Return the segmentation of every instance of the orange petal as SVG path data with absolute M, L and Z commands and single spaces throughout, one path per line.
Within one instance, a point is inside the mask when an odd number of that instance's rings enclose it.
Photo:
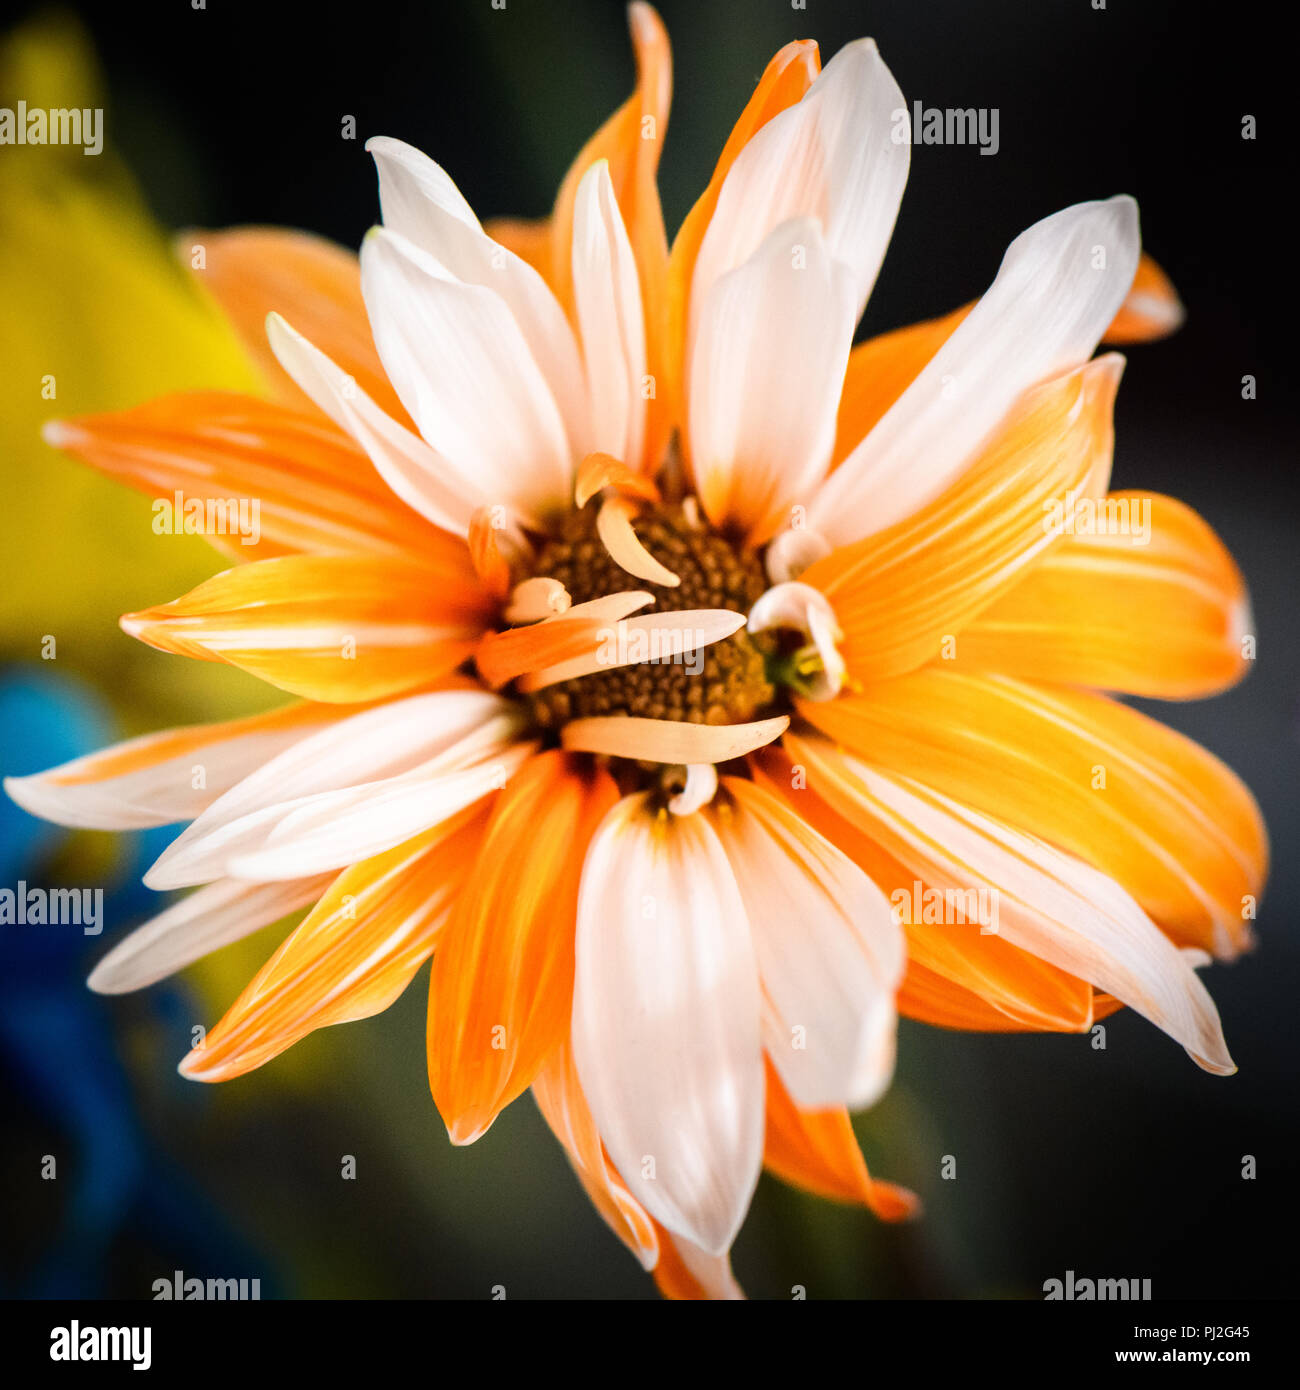
M 193 392 L 161 397 L 131 410 L 56 422 L 46 427 L 45 439 L 107 474 L 168 505 L 168 512 L 155 511 L 154 530 L 159 534 L 186 534 L 186 504 L 204 504 L 191 526 L 233 560 L 265 559 L 292 553 L 421 552 L 430 541 L 430 525 L 398 501 L 357 446 L 315 411 L 309 414 L 235 393 Z
M 816 1111 L 800 1110 L 786 1091 L 770 1059 L 765 1057 L 767 1088 L 766 1128 L 764 1165 L 784 1181 L 830 1199 L 867 1207 L 882 1220 L 898 1221 L 918 1214 L 920 1206 L 919 1199 L 907 1189 L 871 1178 L 845 1108 Z
M 788 726 L 788 716 L 737 724 L 712 725 L 618 715 L 572 720 L 561 729 L 561 742 L 568 749 L 675 765 L 724 762 L 743 755 L 777 739 Z
M 837 550 L 802 573 L 800 581 L 823 590 L 845 635 L 841 650 L 853 677 L 865 681 L 901 674 L 943 654 L 944 643 L 1016 580 L 1028 564 L 1054 541 L 1044 507 L 1088 486 L 1108 470 L 1113 437 L 1112 412 L 1122 359 L 1113 355 L 1097 359 L 1026 394 L 1021 407 L 988 446 L 975 466 L 947 491 L 916 514 L 864 540 Z
M 1082 1031 L 1093 1022 L 1093 990 L 1088 984 L 974 926 L 965 927 L 905 922 L 909 967 L 897 1001 L 900 1013 L 945 1026 L 1004 1031 Z M 808 823 L 855 861 L 893 902 L 897 893 L 924 893 L 931 885 L 924 876 L 905 866 L 871 836 L 808 788 L 808 768 L 795 763 L 785 749 L 767 749 L 751 760 L 757 781 L 788 801 Z
M 181 1064 L 182 1075 L 205 1081 L 227 1080 L 260 1066 L 318 1027 L 365 1018 L 390 1006 L 430 954 L 462 885 L 487 818 L 480 804 L 398 846 L 344 870 L 302 923 L 292 932 L 207 1037 Z
M 519 676 L 585 655 L 598 641 L 602 625 L 600 620 L 587 617 L 570 617 L 567 612 L 532 625 L 488 634 L 480 641 L 475 651 L 476 665 L 485 682 L 497 690 Z
M 494 509 L 485 507 L 478 510 L 472 518 L 467 539 L 474 569 L 485 592 L 499 600 L 504 600 L 510 590 L 511 578 L 510 566 L 502 552 L 499 543 L 500 528 L 496 525 Z
M 1175 942 L 1232 957 L 1249 939 L 1242 906 L 1256 903 L 1266 877 L 1268 849 L 1262 818 L 1248 790 L 1225 765 L 1187 738 L 1126 706 L 1098 695 L 930 668 L 829 703 L 799 702 L 802 715 L 859 756 L 1076 854 L 1122 884 Z
M 551 272 L 548 279 L 572 319 L 575 313 L 571 262 L 574 214 L 578 186 L 592 164 L 607 159 L 610 177 L 637 264 L 645 316 L 647 371 L 656 384 L 655 395 L 648 403 L 644 459 L 626 461 L 654 473 L 670 431 L 669 392 L 665 389 L 666 285 L 668 248 L 656 180 L 657 170 L 667 124 L 672 88 L 671 55 L 667 33 L 657 13 L 645 2 L 629 5 L 629 21 L 637 66 L 637 87 L 631 98 L 610 117 L 584 147 L 568 171 L 559 191 L 551 222 Z
M 696 260 L 726 176 L 746 143 L 773 117 L 799 101 L 820 72 L 819 52 L 815 41 L 804 40 L 788 43 L 773 56 L 726 142 L 708 186 L 684 220 L 673 242 L 668 274 L 668 343 L 670 348 L 668 382 L 673 399 L 673 419 L 685 420 L 683 371 L 690 291 Z
M 426 556 L 428 564 L 358 556 L 290 556 L 262 561 L 222 572 L 175 601 L 121 618 L 123 629 L 158 649 L 201 659 L 227 662 L 283 689 L 317 700 L 338 703 L 374 699 L 438 679 L 452 672 L 473 650 L 486 619 L 483 596 L 467 567 L 464 547 L 446 536 L 447 554 Z
M 1140 544 L 1114 526 L 1107 535 L 1070 535 L 1044 555 L 1023 578 L 964 629 L 955 649 L 955 666 L 1170 699 L 1198 698 L 1234 685 L 1248 669 L 1246 638 L 1253 644 L 1253 625 L 1244 583 L 1232 557 L 1209 526 L 1187 506 L 1168 497 L 1115 492 L 1106 499 L 1108 506 L 1124 505 L 1129 512 L 1149 506 L 1149 543 Z
M 586 778 L 570 756 L 554 751 L 535 757 L 512 778 L 499 797 L 469 876 L 474 890 L 461 898 L 442 937 L 431 971 L 427 1038 L 429 1079 L 434 1099 L 454 1144 L 467 1144 L 484 1134 L 502 1109 L 531 1085 L 549 1054 L 567 1037 L 572 1005 L 577 894 L 586 847 L 593 830 L 620 795 L 612 777 L 600 770 Z
M 659 1258 L 653 1269 L 655 1283 L 663 1297 L 673 1301 L 741 1300 L 745 1297 L 732 1273 L 729 1254 L 711 1256 L 672 1233 L 651 1218 L 659 1243 Z
M 410 428 L 409 419 L 383 369 L 374 345 L 361 293 L 357 254 L 325 239 L 304 232 L 270 227 L 243 227 L 224 231 L 194 230 L 182 233 L 179 244 L 183 259 L 193 266 L 197 247 L 202 245 L 205 263 L 195 271 L 234 326 L 251 355 L 280 393 L 299 407 L 307 399 L 286 376 L 267 344 L 264 322 L 271 311 L 279 312 L 336 364 L 355 379 L 359 387 L 392 417 Z
M 604 1220 L 646 1268 L 654 1267 L 660 1257 L 661 1241 L 655 1224 L 628 1190 L 605 1151 L 578 1078 L 567 1036 L 551 1055 L 533 1082 L 532 1093 L 550 1128 L 561 1143 L 585 1191 Z
M 1171 280 L 1156 262 L 1144 252 L 1141 256 L 1132 286 L 1127 297 L 1102 338 L 1105 343 L 1115 345 L 1153 341 L 1171 334 L 1179 328 L 1185 319 L 1185 311 Z
M 850 354 L 837 419 L 836 440 L 832 458 L 834 466 L 856 447 L 925 366 L 974 306 L 973 302 L 944 316 L 878 335 L 857 345 Z

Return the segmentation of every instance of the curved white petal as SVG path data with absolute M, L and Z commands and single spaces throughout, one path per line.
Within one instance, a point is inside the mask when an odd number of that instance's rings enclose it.
M 148 986 L 176 972 L 221 947 L 241 939 L 317 899 L 333 880 L 330 874 L 267 884 L 255 884 L 224 878 L 194 891 L 130 933 L 101 960 L 86 981 L 91 989 L 102 994 L 119 994 Z
M 252 720 L 210 727 L 194 726 L 135 738 L 31 776 L 5 778 L 4 789 L 28 813 L 70 828 L 129 830 L 167 825 L 195 818 L 225 792 L 283 750 L 339 720 L 337 715 L 323 711 L 320 718 L 291 719 L 281 723 Z
M 632 1193 L 661 1224 L 717 1256 L 727 1249 L 739 1228 L 761 1168 L 764 1126 L 764 1087 L 759 1036 L 759 998 L 753 954 L 738 887 L 716 835 L 703 816 L 657 818 L 647 810 L 644 794 L 624 798 L 604 819 L 588 848 L 579 894 L 573 1022 L 573 1054 L 583 1090 L 611 1158 Z
M 433 770 L 462 770 L 467 760 L 495 747 L 505 726 L 513 727 L 509 702 L 479 691 L 441 691 L 398 699 L 339 721 L 266 762 L 211 804 L 163 853 L 145 876 L 146 885 L 160 889 L 186 886 L 226 875 L 253 878 L 251 874 L 232 874 L 230 864 L 233 854 L 249 852 L 263 843 L 272 828 L 292 810 L 308 803 L 319 806 L 318 796 L 371 788 L 440 760 Z M 299 877 L 316 870 L 272 874 L 272 878 Z
M 848 44 L 834 56 L 798 103 L 775 116 L 752 137 L 729 170 L 700 250 L 692 283 L 692 322 L 697 304 L 719 276 L 745 262 L 776 227 L 792 218 L 811 217 L 819 222 L 831 257 L 850 268 L 852 321 L 859 319 L 884 257 L 905 186 L 910 158 L 910 123 L 902 94 L 870 38 Z
M 724 782 L 734 801 L 713 813 L 720 840 L 730 860 L 745 903 L 762 985 L 764 1045 L 788 1091 L 802 1108 L 865 1107 L 880 1098 L 892 1078 L 895 1054 L 895 994 L 904 971 L 904 935 L 884 894 L 848 857 L 801 821 L 796 814 L 768 792 L 750 782 L 728 777 Z
M 268 316 L 266 328 L 270 346 L 280 364 L 305 394 L 359 444 L 390 488 L 404 502 L 437 526 L 463 536 L 468 535 L 471 519 L 480 508 L 498 500 L 482 489 L 482 480 L 473 471 L 462 473 L 419 438 L 384 412 L 348 374 L 275 312 Z
M 365 144 L 378 169 L 383 224 L 424 251 L 462 283 L 486 287 L 499 295 L 509 309 L 561 409 L 574 457 L 581 457 L 597 446 L 589 442 L 588 402 L 576 339 L 560 304 L 540 274 L 525 261 L 487 235 L 449 175 L 433 160 L 407 143 L 388 137 L 375 137 Z
M 569 499 L 572 488 L 572 451 L 557 402 L 510 309 L 497 293 L 480 285 L 462 284 L 429 254 L 396 233 L 378 227 L 366 235 L 361 252 L 362 290 L 380 358 L 399 396 L 428 444 L 449 462 L 459 476 L 477 478 L 486 503 L 509 506 L 534 525 Z
M 992 893 L 993 930 L 1007 941 L 1118 998 L 1178 1041 L 1199 1066 L 1218 1075 L 1234 1072 L 1215 1005 L 1187 960 L 1120 885 L 1076 858 L 905 779 L 886 776 L 820 738 L 791 738 L 790 754 L 808 768 L 808 784 L 933 889 Z
M 644 442 L 646 407 L 641 385 L 646 372 L 645 325 L 636 263 L 613 189 L 607 162 L 601 159 L 591 167 L 580 182 L 575 201 L 572 254 L 573 286 L 590 394 L 592 427 L 590 448 L 607 453 L 634 468 L 640 467 Z
M 1137 208 L 1131 197 L 1073 205 L 1035 224 L 1013 241 L 989 290 L 877 424 L 829 477 L 810 509 L 809 524 L 838 546 L 892 525 L 932 499 L 957 478 L 1022 394 L 1038 383 L 1079 366 L 1089 358 L 1126 295 L 1137 267 L 1141 247 Z
M 761 540 L 789 521 L 793 504 L 809 504 L 828 467 L 834 443 L 839 396 L 852 341 L 854 317 L 853 291 L 849 269 L 833 258 L 815 220 L 806 218 L 785 222 L 772 232 L 749 260 L 720 278 L 708 291 L 700 310 L 689 362 L 689 433 L 693 468 L 701 503 L 715 524 L 732 518 Z
M 797 581 L 789 581 L 775 585 L 764 593 L 750 611 L 747 626 L 753 632 L 782 628 L 797 630 L 807 638 L 821 667 L 808 683 L 807 692 L 813 699 L 825 700 L 834 698 L 843 686 L 847 671 L 847 665 L 837 646 L 843 634 L 830 602 L 821 591 Z M 804 533 L 793 531 L 785 534 L 798 536 Z

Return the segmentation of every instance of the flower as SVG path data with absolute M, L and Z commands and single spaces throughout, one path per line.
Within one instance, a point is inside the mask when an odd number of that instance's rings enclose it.
M 51 426 L 53 441 L 145 491 L 183 490 L 211 522 L 225 498 L 259 499 L 258 534 L 213 537 L 239 563 L 178 600 L 124 618 L 126 630 L 160 649 L 238 666 L 303 699 L 273 714 L 159 734 L 8 785 L 22 805 L 63 823 L 121 827 L 191 821 L 145 877 L 157 889 L 203 885 L 111 951 L 90 980 L 100 990 L 137 988 L 301 905 L 316 904 L 181 1070 L 214 1081 L 258 1067 L 313 1029 L 384 1009 L 432 954 L 428 1046 L 431 1090 L 454 1143 L 472 1142 L 529 1086 L 601 1214 L 672 1295 L 735 1296 L 728 1255 L 763 1162 L 783 1177 L 897 1219 L 915 1199 L 867 1174 L 847 1117 L 890 1084 L 897 1010 L 946 1027 L 1079 1031 L 1126 1003 L 1170 1034 L 1209 1072 L 1232 1071 L 1216 1010 L 1194 967 L 1241 950 L 1265 872 L 1265 834 L 1250 794 L 1210 755 L 1100 690 L 1181 698 L 1221 689 L 1243 673 L 1249 621 L 1239 573 L 1207 526 L 1171 499 L 1107 494 L 1120 357 L 1091 355 L 1116 316 L 1128 341 L 1166 331 L 1180 312 L 1167 281 L 1141 263 L 1135 205 L 1127 197 L 1069 207 L 1018 236 L 982 299 L 958 313 L 852 347 L 853 332 L 883 259 L 908 169 L 901 94 L 870 40 L 847 45 L 821 73 L 814 44 L 790 44 L 772 60 L 670 251 L 654 185 L 670 89 L 667 39 L 653 10 L 634 4 L 638 90 L 578 156 L 548 223 L 481 226 L 444 170 L 400 141 L 373 139 L 384 225 L 367 236 L 359 260 L 309 237 L 264 230 L 194 235 L 186 252 L 251 345 L 295 384 L 284 402 L 202 393 Z

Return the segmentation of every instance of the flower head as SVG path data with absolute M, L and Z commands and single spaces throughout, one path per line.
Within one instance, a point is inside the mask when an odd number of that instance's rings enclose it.
M 51 440 L 142 489 L 260 500 L 258 537 L 214 537 L 238 563 L 179 599 L 123 618 L 126 631 L 165 651 L 236 665 L 302 699 L 270 715 L 159 734 L 8 785 L 22 805 L 65 824 L 123 827 L 190 821 L 146 876 L 152 887 L 196 890 L 111 951 L 90 982 L 110 992 L 141 986 L 299 906 L 313 907 L 181 1070 L 214 1081 L 260 1066 L 314 1028 L 382 1010 L 432 955 L 428 1041 L 431 1090 L 454 1143 L 469 1143 L 529 1087 L 603 1217 L 673 1295 L 735 1295 L 727 1255 L 764 1162 L 780 1176 L 895 1219 L 915 1208 L 911 1195 L 868 1175 L 847 1118 L 890 1084 L 897 1010 L 952 1028 L 1080 1031 L 1122 1004 L 1143 1013 L 1211 1072 L 1232 1071 L 1217 1013 L 1194 967 L 1248 944 L 1242 902 L 1259 894 L 1267 851 L 1255 803 L 1222 763 L 1102 691 L 1183 698 L 1225 687 L 1243 672 L 1244 586 L 1207 526 L 1171 499 L 1107 495 L 1121 357 L 1092 355 L 1111 325 L 1129 341 L 1172 327 L 1177 299 L 1140 252 L 1136 206 L 1125 196 L 1066 208 L 1019 235 L 983 297 L 957 313 L 853 346 L 854 331 L 882 264 L 907 175 L 906 103 L 872 42 L 850 43 L 820 72 L 815 44 L 789 44 L 771 62 L 670 250 L 654 185 L 670 90 L 667 39 L 653 10 L 634 4 L 638 90 L 580 153 L 547 223 L 482 226 L 443 169 L 399 140 L 372 139 L 383 218 L 355 257 L 310 237 L 259 229 L 198 236 L 207 283 L 279 385 L 280 400 L 198 393 L 51 426 Z M 1112 525 L 1133 503 L 1147 539 Z

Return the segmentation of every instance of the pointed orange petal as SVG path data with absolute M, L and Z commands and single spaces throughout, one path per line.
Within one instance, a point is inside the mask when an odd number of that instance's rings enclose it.
M 882 1220 L 898 1221 L 918 1214 L 920 1207 L 919 1199 L 907 1189 L 871 1178 L 845 1108 L 817 1111 L 800 1110 L 783 1086 L 770 1059 L 765 1057 L 767 1088 L 765 1166 L 784 1181 L 830 1199 L 865 1206 Z
M 532 1091 L 541 1112 L 562 1146 L 593 1205 L 617 1236 L 648 1269 L 660 1259 L 661 1243 L 654 1223 L 627 1188 L 609 1160 L 578 1079 L 567 1036 L 551 1055 L 533 1082 Z
M 427 1038 L 429 1078 L 433 1097 L 454 1144 L 470 1143 L 486 1131 L 500 1111 L 531 1084 L 548 1056 L 567 1037 L 572 1002 L 577 894 L 586 846 L 596 826 L 619 797 L 613 778 L 601 770 L 586 776 L 569 755 L 551 751 L 534 758 L 514 776 L 499 797 L 469 876 L 475 888 L 461 899 L 442 938 L 431 972 Z
M 1129 492 L 1109 494 L 1104 505 L 1135 516 L 1148 507 L 1149 537 L 1144 544 L 1115 526 L 1105 535 L 1069 535 L 1045 554 L 1018 582 L 963 630 L 952 659 L 955 666 L 1169 699 L 1197 698 L 1216 693 L 1237 682 L 1249 668 L 1246 641 L 1254 636 L 1245 584 L 1234 561 L 1212 529 L 1191 509 L 1171 498 Z
M 288 937 L 203 1042 L 181 1063 L 182 1074 L 203 1081 L 224 1081 L 259 1067 L 317 1028 L 371 1016 L 395 1001 L 431 951 L 456 899 L 481 836 L 487 815 L 480 804 L 399 846 L 354 865 L 340 874 L 318 904 Z
M 235 665 L 284 690 L 331 703 L 371 700 L 447 676 L 473 651 L 486 619 L 484 596 L 472 577 L 462 544 L 459 557 L 429 555 L 430 564 L 357 556 L 285 556 L 224 571 L 173 602 L 122 617 L 121 624 L 128 633 L 163 651 Z
M 183 233 L 178 243 L 184 262 L 193 266 L 198 247 L 203 247 L 204 265 L 194 268 L 198 279 L 212 293 L 276 391 L 301 408 L 306 398 L 287 377 L 267 345 L 265 321 L 270 311 L 278 312 L 356 381 L 359 387 L 386 412 L 410 428 L 410 421 L 378 359 L 361 293 L 357 254 L 325 239 L 304 232 L 270 227 L 244 227 L 221 231 L 196 229 Z
M 563 614 L 531 625 L 488 634 L 480 641 L 475 651 L 475 661 L 483 680 L 494 689 L 498 689 L 517 677 L 583 656 L 598 643 L 602 624 L 598 618 Z
M 1157 263 L 1144 252 L 1141 256 L 1136 274 L 1129 293 L 1103 337 L 1103 343 L 1117 345 L 1154 341 L 1174 333 L 1185 320 L 1185 311 L 1173 283 Z
M 1266 874 L 1268 849 L 1262 818 L 1250 793 L 1227 767 L 1195 743 L 1131 708 L 1099 695 L 930 668 L 828 703 L 799 702 L 804 717 L 859 756 L 1074 853 L 1123 885 L 1176 943 L 1234 956 L 1249 938 L 1242 904 L 1258 900 Z
M 511 572 L 509 564 L 502 552 L 499 543 L 500 528 L 496 525 L 494 509 L 486 507 L 478 510 L 472 518 L 467 539 L 472 563 L 484 591 L 499 600 L 504 600 L 510 590 Z
M 1022 1030 L 1079 1032 L 1093 1021 L 1092 990 L 1088 984 L 991 935 L 981 935 L 977 926 L 961 927 L 912 921 L 904 923 L 908 948 L 908 970 L 898 1002 L 900 1012 L 925 1021 L 1000 1031 Z M 751 759 L 757 781 L 788 802 L 813 827 L 857 863 L 892 902 L 899 891 L 909 898 L 933 886 L 923 876 L 905 866 L 838 808 L 833 808 L 808 786 L 808 769 L 783 749 L 768 749 Z M 917 1006 L 918 975 L 926 989 L 922 999 L 925 1009 Z M 972 1010 L 969 1003 L 973 995 L 980 1003 Z
M 878 335 L 859 344 L 850 353 L 837 419 L 836 438 L 832 459 L 836 465 L 857 446 L 925 366 L 974 306 L 973 302 L 944 316 Z
M 617 715 L 572 720 L 561 728 L 561 743 L 568 749 L 675 765 L 725 762 L 759 748 L 781 736 L 790 720 L 785 716 L 738 724 L 708 725 L 669 720 Z
M 130 410 L 55 422 L 46 428 L 47 441 L 169 506 L 164 514 L 155 506 L 154 530 L 160 534 L 198 533 L 233 560 L 265 559 L 291 553 L 416 552 L 437 541 L 429 524 L 398 501 L 362 452 L 318 412 L 307 413 L 235 393 L 193 392 L 162 397 Z
M 944 643 L 1012 584 L 1030 562 L 1056 540 L 1046 522 L 1045 504 L 1064 500 L 1067 493 L 1087 487 L 1108 470 L 1113 437 L 1113 406 L 1122 358 L 1102 357 L 1030 392 L 972 469 L 930 504 L 886 530 L 835 551 L 803 573 L 800 580 L 827 594 L 844 635 L 841 652 L 853 677 L 864 682 L 901 674 L 943 654 Z

